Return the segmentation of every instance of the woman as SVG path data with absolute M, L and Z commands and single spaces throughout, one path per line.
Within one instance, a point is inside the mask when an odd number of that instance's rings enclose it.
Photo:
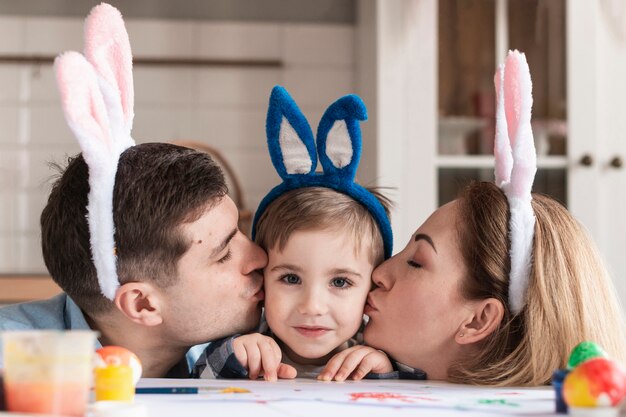
M 367 373 L 388 372 L 393 366 L 378 349 L 386 352 L 395 364 L 393 376 L 434 379 L 476 384 L 503 385 L 538 385 L 548 383 L 554 370 L 565 366 L 570 350 L 582 340 L 592 340 L 602 345 L 614 359 L 624 361 L 626 353 L 622 315 L 609 277 L 592 242 L 578 222 L 556 201 L 548 197 L 531 193 L 536 169 L 536 155 L 531 127 L 532 87 L 528 65 L 523 54 L 513 50 L 495 76 L 497 99 L 495 151 L 496 184 L 482 182 L 469 185 L 456 200 L 440 208 L 418 229 L 404 250 L 379 266 L 371 276 L 377 288 L 370 293 L 365 311 L 370 319 L 363 335 L 367 346 L 339 354 L 329 362 L 326 379 L 343 379 L 343 375 L 360 378 Z M 341 378 L 334 375 L 340 368 Z
M 626 352 L 621 314 L 611 282 L 592 242 L 578 222 L 557 201 L 534 193 L 532 203 L 536 219 L 533 256 L 525 306 L 517 315 L 511 312 L 508 293 L 510 264 L 508 228 L 509 210 L 505 193 L 494 184 L 482 182 L 470 185 L 458 199 L 440 208 L 418 229 L 404 250 L 374 270 L 373 279 L 377 287 L 368 298 L 370 322 L 365 330 L 365 343 L 388 353 L 391 358 L 410 367 L 424 370 L 429 378 L 468 383 L 502 385 L 538 385 L 548 383 L 554 370 L 565 366 L 570 350 L 583 339 L 597 341 L 614 359 L 623 360 Z

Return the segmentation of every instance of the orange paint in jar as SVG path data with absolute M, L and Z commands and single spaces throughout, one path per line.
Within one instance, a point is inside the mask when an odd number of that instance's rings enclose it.
M 8 410 L 20 410 L 20 412 L 55 414 L 66 416 L 82 417 L 85 413 L 90 388 L 83 383 L 69 382 L 5 382 L 5 399 Z
M 52 414 L 62 416 L 79 417 L 85 415 L 93 374 L 93 362 L 95 342 L 97 333 L 90 331 L 63 331 L 39 330 L 37 331 L 8 331 L 2 333 L 4 368 L 4 384 L 6 407 L 8 411 Z

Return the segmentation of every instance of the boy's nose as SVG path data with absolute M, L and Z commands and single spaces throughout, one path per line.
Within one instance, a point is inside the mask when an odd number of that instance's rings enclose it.
M 311 289 L 305 292 L 302 297 L 300 301 L 298 311 L 299 309 L 300 314 L 307 315 L 322 315 L 327 313 L 328 309 L 326 300 L 322 292 Z

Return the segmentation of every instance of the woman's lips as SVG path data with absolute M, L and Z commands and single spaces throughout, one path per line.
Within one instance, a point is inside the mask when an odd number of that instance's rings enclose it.
M 331 331 L 329 328 L 312 326 L 295 326 L 294 328 L 301 334 L 306 337 L 316 338 L 324 335 Z
M 368 295 L 367 301 L 365 306 L 364 309 L 364 314 L 368 315 L 372 313 L 373 312 L 377 312 L 378 310 L 374 304 L 372 299 L 371 296 L 372 295 Z

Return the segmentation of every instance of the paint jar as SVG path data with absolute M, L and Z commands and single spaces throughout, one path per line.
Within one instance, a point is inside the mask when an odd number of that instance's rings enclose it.
M 4 386 L 7 411 L 50 414 L 79 417 L 85 415 L 93 373 L 92 369 L 94 350 L 97 333 L 90 331 L 14 331 L 2 333 L 4 368 Z
M 138 357 L 128 349 L 118 346 L 106 346 L 96 351 L 96 358 L 94 372 L 95 381 L 94 385 L 96 401 L 114 401 L 133 402 L 135 393 L 135 386 L 141 376 L 142 370 L 141 364 Z
M 5 402 L 4 387 L 2 371 L 0 368 L 0 411 L 2 411 L 6 410 Z
M 133 381 L 132 370 L 130 366 L 126 365 L 111 365 L 104 367 L 97 367 L 94 369 L 95 385 L 95 401 L 120 401 L 131 402 L 134 400 L 135 388 Z
M 561 413 L 565 414 L 569 411 L 567 405 L 564 400 L 563 395 L 563 382 L 570 370 L 566 369 L 558 369 L 553 373 L 552 380 L 552 384 L 554 388 L 555 392 L 556 409 L 556 413 Z

